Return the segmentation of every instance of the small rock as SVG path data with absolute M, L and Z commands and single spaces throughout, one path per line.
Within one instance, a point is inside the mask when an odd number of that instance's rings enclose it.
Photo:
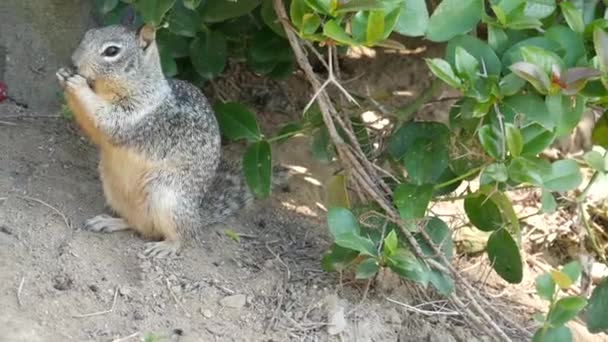
M 254 300 L 254 296 L 247 296 L 246 301 L 246 302 L 248 305 L 252 305 Z
M 72 279 L 66 276 L 62 275 L 58 275 L 54 277 L 53 282 L 53 287 L 58 290 L 61 291 L 69 290 L 72 287 L 73 283 Z
M 89 284 L 89 289 L 93 292 L 97 292 L 99 291 L 99 287 L 97 285 L 93 284 L 91 284 L 90 286 Z
M 213 315 L 214 314 L 210 311 L 212 310 L 205 309 L 201 309 L 201 314 L 206 318 L 211 318 Z
M 234 295 L 226 297 L 220 300 L 220 304 L 225 307 L 228 307 L 237 309 L 241 308 L 245 306 L 247 302 L 247 298 L 245 295 L 239 294 L 238 295 Z
M 122 296 L 127 297 L 131 294 L 131 290 L 127 287 L 121 287 L 119 290 L 119 292 Z
M 9 235 L 13 235 L 13 229 L 5 225 L 0 225 L 0 232 Z
M 136 320 L 142 320 L 146 317 L 139 311 L 135 311 L 134 313 L 133 311 L 133 319 Z

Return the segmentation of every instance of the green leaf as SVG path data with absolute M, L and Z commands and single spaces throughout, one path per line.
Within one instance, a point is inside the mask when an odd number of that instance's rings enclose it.
M 568 297 L 562 298 L 557 301 L 552 309 L 548 314 L 547 321 L 554 326 L 559 326 L 564 324 L 576 317 L 577 314 L 587 305 L 587 301 L 583 298 L 575 296 L 570 296 Z
M 321 127 L 314 131 L 311 137 L 311 150 L 313 158 L 323 163 L 329 163 L 332 159 L 332 152 L 330 142 L 329 134 L 326 127 Z
M 507 46 L 509 39 L 507 35 L 503 29 L 494 25 L 488 25 L 488 43 L 493 50 L 499 53 L 503 52 L 508 46 Z
M 328 209 L 327 216 L 327 223 L 329 227 L 330 231 L 334 238 L 341 235 L 349 234 L 360 235 L 360 229 L 356 218 L 349 209 L 338 207 L 333 207 Z
M 398 245 L 398 240 L 396 232 L 393 229 L 386 237 L 384 240 L 383 249 L 384 247 L 384 255 L 388 257 L 396 254 L 397 253 Z
M 164 75 L 168 77 L 174 77 L 178 72 L 177 65 L 174 59 L 171 55 L 171 53 L 165 46 L 159 45 L 159 54 L 161 61 L 161 65 Z
M 582 11 L 576 8 L 572 3 L 564 1 L 560 3 L 560 7 L 565 18 L 568 24 L 572 30 L 578 33 L 583 33 L 585 29 L 585 24 L 583 20 L 583 15 Z
M 490 236 L 487 243 L 487 253 L 494 270 L 505 280 L 510 283 L 515 284 L 522 282 L 523 274 L 522 261 L 518 246 L 515 241 L 505 229 L 501 229 L 493 232 Z
M 231 140 L 246 139 L 252 141 L 261 140 L 261 134 L 257 122 L 254 115 L 243 104 L 234 102 L 217 104 L 214 109 L 222 133 Z
M 324 270 L 328 272 L 335 271 L 343 271 L 358 257 L 359 253 L 356 251 L 333 244 L 328 252 L 324 253 L 322 260 L 322 266 Z
M 427 220 L 424 230 L 430 238 L 433 243 L 438 246 L 443 255 L 450 261 L 453 257 L 453 242 L 450 230 L 445 222 L 436 217 L 432 217 Z M 416 234 L 416 238 L 422 250 L 427 257 L 431 257 L 438 261 L 441 261 L 434 251 L 428 243 L 420 234 Z
M 494 163 L 484 168 L 482 178 L 488 179 L 494 182 L 500 182 L 500 183 L 508 181 L 508 174 L 507 169 L 505 165 L 501 163 Z
M 410 220 L 424 217 L 429 203 L 432 197 L 434 188 L 432 184 L 415 185 L 413 184 L 404 183 L 399 185 L 395 190 L 393 194 L 393 200 L 399 211 L 400 215 L 403 220 Z
M 330 5 L 330 0 L 305 0 L 305 3 L 311 8 L 315 11 L 322 14 L 330 14 L 331 10 Z
M 582 176 L 577 163 L 573 160 L 558 160 L 552 164 L 550 173 L 543 178 L 543 187 L 548 190 L 553 191 L 558 191 L 563 192 L 572 190 L 578 187 L 582 181 Z
M 286 35 L 282 25 L 278 20 L 276 13 L 274 9 L 272 0 L 263 0 L 260 12 L 262 19 L 267 26 L 278 35 L 282 37 L 286 37 Z
M 556 7 L 555 0 L 527 0 L 524 10 L 524 14 L 529 17 L 540 19 L 545 18 L 549 16 L 555 11 Z
M 543 332 L 543 327 L 539 328 L 533 337 L 532 342 L 572 342 L 573 340 L 572 334 L 570 328 L 566 326 L 559 326 L 555 327 L 551 327 L 547 329 L 547 330 Z
M 313 34 L 317 31 L 321 24 L 321 18 L 315 13 L 305 13 L 302 18 L 301 33 L 305 35 L 309 35 Z
M 384 37 L 384 31 L 385 17 L 384 13 L 381 9 L 380 11 L 373 11 L 369 12 L 367 27 L 366 38 L 367 36 L 366 42 L 371 45 L 375 42 L 382 40 Z
M 491 200 L 490 196 L 480 193 L 475 193 L 466 197 L 464 201 L 464 209 L 471 223 L 480 230 L 488 232 L 499 229 L 505 225 L 503 217 L 498 207 L 495 202 Z
M 453 292 L 454 288 L 454 282 L 452 278 L 438 270 L 432 269 L 429 276 L 429 280 L 433 285 L 438 292 L 440 294 L 444 296 L 449 296 Z
M 592 141 L 594 145 L 600 146 L 604 148 L 608 148 L 608 111 L 605 111 L 600 118 L 596 122 L 592 132 Z
M 562 57 L 565 64 L 569 67 L 576 66 L 580 59 L 586 55 L 587 48 L 585 45 L 583 38 L 580 34 L 575 32 L 568 27 L 563 25 L 554 25 L 545 32 L 544 37 L 558 44 L 560 48 L 559 50 L 550 50 L 557 53 Z
M 368 238 L 363 237 L 359 235 L 350 233 L 335 236 L 335 243 L 340 246 L 354 250 L 355 250 L 362 254 L 375 257 L 377 254 L 376 248 L 373 242 Z
M 202 0 L 182 0 L 184 6 L 189 9 L 193 10 L 197 9 L 200 4 L 201 4 Z
M 223 22 L 229 19 L 239 17 L 249 13 L 259 6 L 262 0 L 250 0 L 244 1 L 240 0 L 236 1 L 232 0 L 215 0 L 211 1 L 206 1 L 203 5 L 199 7 L 199 12 L 201 15 L 204 22 L 209 23 L 216 23 Z
M 346 178 L 343 174 L 339 174 L 330 178 L 327 184 L 326 189 L 326 196 L 325 203 L 328 208 L 335 207 L 339 207 L 350 208 L 350 202 L 347 189 L 347 182 Z
M 556 289 L 556 285 L 549 273 L 545 273 L 536 277 L 535 281 L 535 285 L 538 296 L 543 299 L 548 301 L 552 301 Z
M 548 110 L 552 117 L 555 124 L 555 133 L 557 137 L 569 136 L 574 128 L 577 126 L 581 119 L 585 105 L 583 97 L 579 96 L 572 99 L 572 97 L 563 96 L 560 94 L 552 94 L 554 95 L 549 95 L 544 99 Z
M 187 38 L 175 34 L 166 29 L 159 29 L 156 34 L 156 41 L 160 50 L 164 50 L 170 54 L 174 58 L 179 58 L 188 57 L 190 53 L 190 47 Z
M 427 65 L 433 74 L 450 86 L 454 88 L 461 88 L 461 82 L 459 78 L 455 74 L 452 68 L 448 62 L 442 59 L 438 58 L 434 58 L 432 59 L 425 59 Z
M 524 61 L 533 64 L 537 66 L 547 74 L 551 73 L 554 67 L 557 67 L 561 71 L 564 67 L 564 63 L 558 55 L 553 52 L 543 48 L 535 46 L 522 46 L 520 50 Z
M 523 117 L 523 124 L 527 125 L 534 122 L 538 123 L 548 130 L 552 130 L 555 126 L 555 122 L 553 118 L 550 114 L 545 103 L 541 97 L 535 94 L 527 93 L 529 94 L 520 94 L 506 98 L 499 104 L 500 110 L 505 117 L 506 122 L 514 122 L 516 117 Z
M 201 27 L 201 19 L 198 13 L 185 7 L 181 2 L 177 2 L 170 13 L 168 17 L 168 22 L 169 24 L 168 29 L 175 34 L 186 37 L 195 37 L 200 29 Z
M 269 194 L 271 190 L 272 166 L 271 148 L 269 142 L 262 140 L 251 144 L 243 156 L 243 171 L 245 175 L 245 179 L 252 192 L 259 198 L 266 198 Z
M 561 272 L 567 275 L 570 279 L 572 283 L 576 283 L 579 278 L 582 272 L 582 268 L 581 263 L 575 260 L 570 262 L 562 267 Z
M 395 254 L 386 258 L 387 266 L 394 272 L 401 277 L 406 279 L 420 283 L 422 286 L 426 287 L 431 277 L 431 271 L 419 261 L 407 250 L 399 248 Z
M 587 329 L 592 333 L 598 333 L 608 331 L 608 320 L 605 318 L 608 317 L 608 277 L 605 277 L 593 291 L 589 300 L 589 304 L 586 310 L 585 317 L 585 321 L 587 325 Z
M 119 0 L 96 0 L 96 6 L 99 12 L 103 15 L 105 15 L 110 12 L 118 6 Z
M 539 67 L 534 64 L 526 62 L 516 62 L 509 68 L 514 74 L 527 81 L 541 94 L 548 94 L 551 84 L 550 80 L 546 73 Z
M 480 19 L 483 11 L 482 1 L 478 0 L 443 0 L 434 11 L 429 20 L 428 29 L 426 34 L 426 38 L 432 41 L 439 42 L 447 41 L 458 35 L 467 33 L 476 26 Z
M 526 83 L 525 79 L 521 78 L 515 73 L 510 73 L 505 76 L 500 80 L 499 85 L 499 89 L 502 96 L 512 96 L 520 92 Z
M 190 59 L 197 72 L 205 79 L 212 79 L 224 70 L 227 60 L 227 43 L 223 34 L 216 31 L 208 31 L 208 32 L 200 34 L 193 40 L 190 46 Z
M 146 1 L 137 1 L 134 5 L 138 12 L 142 17 L 145 22 L 150 24 L 155 27 L 159 27 L 165 14 L 174 6 L 175 0 L 150 0 Z
M 338 1 L 338 5 L 335 11 L 336 14 L 342 13 L 362 11 L 374 11 L 383 10 L 385 7 L 383 1 L 379 0 L 349 0 L 351 1 L 339 2 Z
M 551 192 L 550 192 L 546 190 L 542 190 L 541 199 L 541 212 L 548 214 L 553 213 L 556 211 L 557 207 L 557 203 Z
M 328 37 L 332 39 L 338 43 L 351 46 L 356 46 L 360 44 L 356 41 L 342 28 L 337 20 L 332 19 L 326 22 L 323 27 L 323 34 Z
M 368 258 L 359 264 L 356 271 L 356 279 L 369 279 L 376 275 L 380 268 L 378 262 L 375 258 Z
M 295 26 L 295 28 L 301 31 L 302 29 L 302 23 L 304 15 L 309 13 L 312 14 L 312 10 L 307 6 L 304 0 L 292 0 L 290 4 L 289 12 L 289 16 L 293 25 Z
M 512 181 L 519 183 L 527 183 L 538 186 L 542 186 L 545 176 L 551 173 L 551 165 L 548 161 L 535 157 L 519 157 L 513 159 L 508 167 L 509 176 Z
M 456 66 L 455 57 L 457 48 L 459 47 L 465 50 L 479 62 L 480 69 L 482 73 L 486 73 L 489 75 L 499 75 L 502 69 L 501 62 L 492 48 L 488 44 L 477 38 L 469 35 L 459 35 L 450 40 L 446 48 L 446 59 L 451 65 Z
M 403 164 L 408 172 L 408 176 L 414 184 L 432 184 L 439 179 L 448 165 L 449 159 L 448 149 L 449 147 L 449 137 L 450 131 L 445 125 L 435 122 L 411 122 L 404 125 L 396 131 L 390 139 L 388 149 L 390 154 L 397 160 L 402 160 Z
M 479 64 L 476 58 L 467 52 L 463 47 L 457 46 L 455 52 L 454 58 L 456 69 L 458 73 L 461 77 L 466 79 L 472 82 L 473 81 L 478 78 Z
M 552 144 L 555 138 L 555 134 L 552 132 L 546 129 L 541 125 L 537 123 L 532 123 L 520 129 L 521 131 L 524 145 L 521 154 L 525 156 L 535 156 L 543 151 Z
M 604 173 L 608 170 L 608 162 L 600 152 L 592 150 L 592 151 L 587 152 L 583 157 L 584 159 L 591 168 L 596 171 Z
M 513 157 L 518 157 L 521 153 L 523 149 L 523 138 L 521 133 L 519 129 L 512 124 L 508 123 L 504 123 L 505 127 L 506 140 L 508 148 L 510 152 Z
M 401 11 L 394 29 L 394 31 L 406 36 L 413 36 L 411 37 L 423 36 L 427 30 L 429 22 L 429 15 L 425 0 L 405 0 L 401 6 Z
M 538 36 L 535 37 L 524 39 L 512 45 L 503 53 L 502 58 L 502 64 L 504 68 L 506 68 L 516 62 L 525 61 L 522 55 L 521 47 L 533 46 L 545 49 L 545 50 L 555 52 L 560 50 L 560 44 L 545 37 Z
M 602 28 L 598 27 L 594 30 L 593 35 L 594 47 L 599 60 L 600 67 L 604 72 L 608 71 L 608 35 Z
M 483 125 L 478 131 L 479 140 L 484 150 L 488 155 L 497 160 L 501 160 L 503 157 L 502 152 L 503 140 L 499 132 L 497 132 L 493 125 Z

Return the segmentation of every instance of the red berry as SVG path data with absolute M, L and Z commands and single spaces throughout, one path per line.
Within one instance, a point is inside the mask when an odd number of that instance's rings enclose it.
M 7 97 L 8 96 L 7 91 L 7 87 L 5 83 L 1 82 L 0 83 L 0 102 L 3 102 Z

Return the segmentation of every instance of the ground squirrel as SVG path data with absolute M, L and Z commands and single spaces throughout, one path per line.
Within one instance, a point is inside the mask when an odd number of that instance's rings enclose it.
M 200 90 L 185 81 L 165 78 L 161 66 L 154 28 L 144 24 L 137 32 L 124 26 L 111 26 L 89 30 L 72 56 L 73 68 L 61 68 L 56 75 L 64 90 L 68 105 L 81 128 L 100 151 L 99 170 L 106 201 L 119 217 L 100 215 L 85 221 L 85 229 L 100 232 L 113 232 L 132 228 L 146 237 L 157 241 L 148 243 L 144 255 L 152 257 L 164 257 L 178 253 L 183 242 L 195 237 L 206 226 L 220 221 L 247 205 L 253 198 L 241 175 L 240 166 L 229 163 L 221 157 L 220 131 L 214 114 L 207 100 Z M 276 168 L 274 173 L 281 173 L 280 181 L 285 179 L 285 169 Z

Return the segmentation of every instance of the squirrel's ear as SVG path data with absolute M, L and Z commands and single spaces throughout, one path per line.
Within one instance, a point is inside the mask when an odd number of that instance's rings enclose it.
M 144 49 L 146 49 L 155 39 L 155 33 L 156 31 L 154 27 L 148 24 L 144 24 L 143 26 L 138 29 L 137 33 L 140 46 Z

